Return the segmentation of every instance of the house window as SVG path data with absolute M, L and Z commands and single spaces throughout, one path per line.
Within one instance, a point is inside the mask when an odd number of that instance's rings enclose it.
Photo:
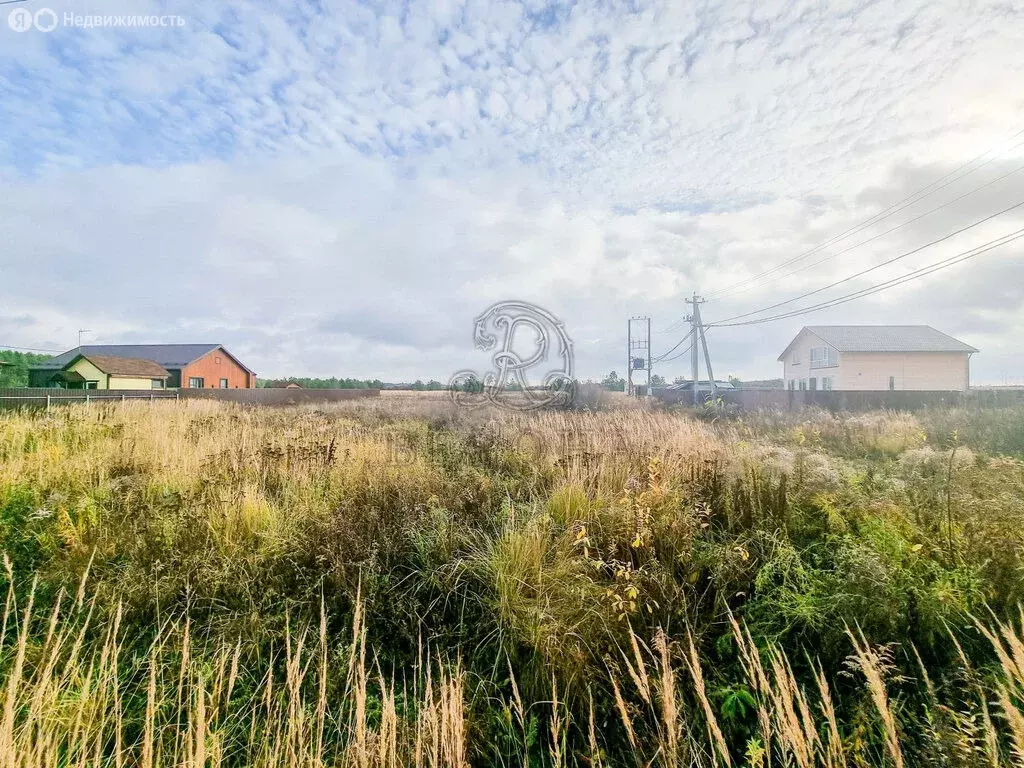
M 822 377 L 822 387 L 823 391 L 833 391 L 833 377 Z
M 85 381 L 84 384 L 84 389 L 89 389 L 93 390 L 97 389 L 98 385 L 98 381 Z
M 889 390 L 895 390 L 895 376 L 890 376 L 889 379 Z
M 226 378 L 221 378 L 220 381 L 220 388 L 225 389 L 229 387 L 228 379 Z
M 812 376 L 809 380 L 809 388 L 812 392 L 817 390 L 817 378 Z
M 798 350 L 793 352 L 791 363 L 793 365 L 800 365 L 800 355 Z
M 827 346 L 812 347 L 810 351 L 810 365 L 811 369 L 820 368 L 834 367 L 838 366 L 838 353 L 833 349 Z
M 214 360 L 215 364 L 219 364 L 221 363 L 221 359 L 218 355 Z
M 796 386 L 796 382 L 795 379 L 790 379 L 788 383 L 788 387 L 790 391 L 795 390 Z
M 205 383 L 203 377 L 190 377 L 189 382 L 189 388 L 204 388 Z
M 151 379 L 151 389 L 165 389 L 165 381 L 162 379 Z
M 801 379 L 799 384 L 799 388 L 802 392 L 803 391 L 807 389 L 807 383 L 806 379 Z

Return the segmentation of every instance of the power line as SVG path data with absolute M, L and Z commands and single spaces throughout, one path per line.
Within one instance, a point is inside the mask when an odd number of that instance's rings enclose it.
M 731 327 L 757 324 L 794 317 L 840 305 L 906 283 L 968 260 L 986 252 L 1015 241 L 1024 238 L 1024 228 L 1001 238 L 999 242 L 992 241 L 970 251 L 961 253 L 942 261 L 931 264 L 907 274 L 853 293 L 815 305 L 763 319 L 719 325 L 714 327 Z
M 652 363 L 665 361 L 668 355 L 670 355 L 692 336 L 693 332 L 692 330 L 684 336 L 678 343 L 661 356 L 655 357 L 651 360 Z
M 10 345 L 0 344 L 0 349 L 7 349 L 16 351 L 35 352 L 49 353 L 56 354 L 60 354 L 61 350 L 45 349 L 40 348 L 22 347 Z
M 800 261 L 816 252 L 845 239 L 944 189 L 996 160 L 998 155 L 987 160 L 974 168 L 969 167 L 996 151 L 1005 152 L 1002 146 L 1024 135 L 1024 128 L 931 183 L 862 222 L 815 246 L 777 265 L 710 294 L 708 298 L 721 298 L 750 290 L 763 278 Z M 1021 170 L 1018 168 L 919 216 L 865 241 L 818 261 L 806 268 L 817 265 L 920 219 L 968 196 Z M 676 320 L 660 332 L 667 333 L 676 329 L 685 321 L 685 317 Z M 1020 142 L 1008 148 L 1012 150 L 1024 144 Z M 774 282 L 786 276 L 782 275 L 767 282 Z M 801 268 L 789 274 L 796 274 L 805 268 Z
M 680 358 L 690 353 L 697 341 L 696 339 L 692 339 L 689 345 L 683 350 L 677 354 L 659 361 L 659 362 L 664 363 L 671 362 Z
M 800 300 L 845 283 L 900 260 L 947 240 L 1002 215 L 1024 206 L 1024 199 L 1012 206 L 990 215 L 937 239 L 873 266 L 825 286 L 757 310 L 739 314 L 711 324 L 714 325 L 723 325 L 739 319 L 762 313 Z
M 944 209 L 953 204 L 1009 177 L 1024 170 L 1024 164 L 1009 172 L 987 182 L 915 217 L 896 225 L 882 232 L 815 261 L 788 272 L 776 276 L 726 295 L 733 295 L 737 293 L 744 293 L 757 287 L 773 283 L 811 269 L 868 243 L 872 242 Z
M 766 318 L 733 323 L 720 323 L 713 327 L 733 327 L 759 324 L 802 315 L 843 304 L 931 274 L 947 267 L 955 265 L 986 252 L 1024 237 L 1024 228 L 981 246 L 920 268 L 904 275 L 821 303 Z
M 690 353 L 696 341 L 694 338 L 685 349 L 670 357 L 667 356 L 660 358 L 652 362 L 663 363 L 671 362 Z M 692 330 L 680 343 L 682 343 L 692 336 Z M 667 355 L 671 353 L 666 353 Z
M 880 292 L 925 276 L 976 257 L 996 248 L 1024 238 L 1024 227 L 999 238 L 925 266 L 906 274 L 854 292 L 850 294 L 825 301 L 818 304 L 769 317 L 739 322 L 721 322 L 709 325 L 709 327 L 732 327 L 759 324 L 794 317 L 829 308 Z
M 709 298 L 719 298 L 734 293 L 736 288 L 758 280 L 763 277 L 778 271 L 820 250 L 844 239 L 876 223 L 889 217 L 911 205 L 930 196 L 986 166 L 997 158 L 993 157 L 956 178 L 952 178 L 998 149 L 1002 145 L 1012 141 L 1024 134 L 1024 128 L 1012 136 L 907 197 L 862 222 L 794 257 L 758 274 L 709 294 Z M 1020 143 L 1010 148 L 1016 148 Z

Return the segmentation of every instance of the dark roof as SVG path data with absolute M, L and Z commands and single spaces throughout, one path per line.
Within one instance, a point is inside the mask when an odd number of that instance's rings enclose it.
M 977 349 L 926 325 L 901 326 L 891 325 L 849 325 L 845 326 L 806 326 L 801 332 L 808 331 L 839 352 L 951 352 L 978 353 Z M 793 343 L 792 341 L 779 357 L 781 361 Z
M 50 381 L 64 381 L 70 383 L 81 383 L 87 380 L 79 373 L 75 371 L 67 371 L 59 370 L 50 377 Z
M 131 376 L 146 378 L 169 378 L 169 373 L 158 364 L 150 360 L 100 355 L 90 354 L 92 355 L 81 355 L 70 363 L 69 366 L 81 358 L 86 359 L 102 372 L 112 375 Z
M 95 355 L 148 360 L 168 369 L 181 369 L 215 349 L 223 349 L 222 345 L 214 344 L 153 344 L 151 345 L 86 345 L 72 349 L 43 362 L 29 367 L 34 370 L 60 369 L 80 355 L 91 357 Z M 225 350 L 228 355 L 245 367 L 239 360 Z

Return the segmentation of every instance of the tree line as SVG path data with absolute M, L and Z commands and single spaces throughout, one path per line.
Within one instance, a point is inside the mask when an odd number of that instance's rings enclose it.
M 43 362 L 50 359 L 51 355 L 22 352 L 11 350 L 0 350 L 0 388 L 27 387 L 29 382 L 29 367 Z

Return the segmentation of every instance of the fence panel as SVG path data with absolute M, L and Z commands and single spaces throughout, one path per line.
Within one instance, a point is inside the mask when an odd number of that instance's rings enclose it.
M 160 390 L 70 390 L 51 388 L 16 388 L 12 389 L 0 389 L 0 409 L 8 409 L 24 407 L 41 407 L 48 408 L 56 405 L 80 402 L 86 403 L 137 400 L 149 401 L 178 399 L 178 393 L 174 391 Z
M 212 399 L 245 404 L 264 405 L 291 405 L 305 403 L 325 403 L 356 399 L 372 398 L 380 396 L 380 389 L 307 389 L 263 388 L 261 389 L 183 389 L 179 391 L 182 399 Z
M 190 399 L 210 399 L 251 405 L 291 405 L 303 403 L 326 403 L 347 400 L 379 397 L 380 390 L 372 389 L 350 390 L 258 389 L 204 389 L 160 390 L 73 390 L 49 388 L 18 388 L 14 389 L 0 389 L 0 408 L 39 407 L 49 408 L 61 404 L 142 400 L 146 401 Z
M 782 410 L 800 410 L 811 406 L 831 411 L 864 411 L 884 409 L 910 411 L 927 408 L 955 407 L 980 409 L 1024 405 L 1024 389 L 979 389 L 966 392 L 948 391 L 843 391 L 768 389 L 737 389 L 721 393 L 726 404 L 735 404 L 745 410 L 773 409 Z M 693 392 L 681 392 L 677 390 L 655 390 L 654 395 L 663 402 L 689 404 Z

